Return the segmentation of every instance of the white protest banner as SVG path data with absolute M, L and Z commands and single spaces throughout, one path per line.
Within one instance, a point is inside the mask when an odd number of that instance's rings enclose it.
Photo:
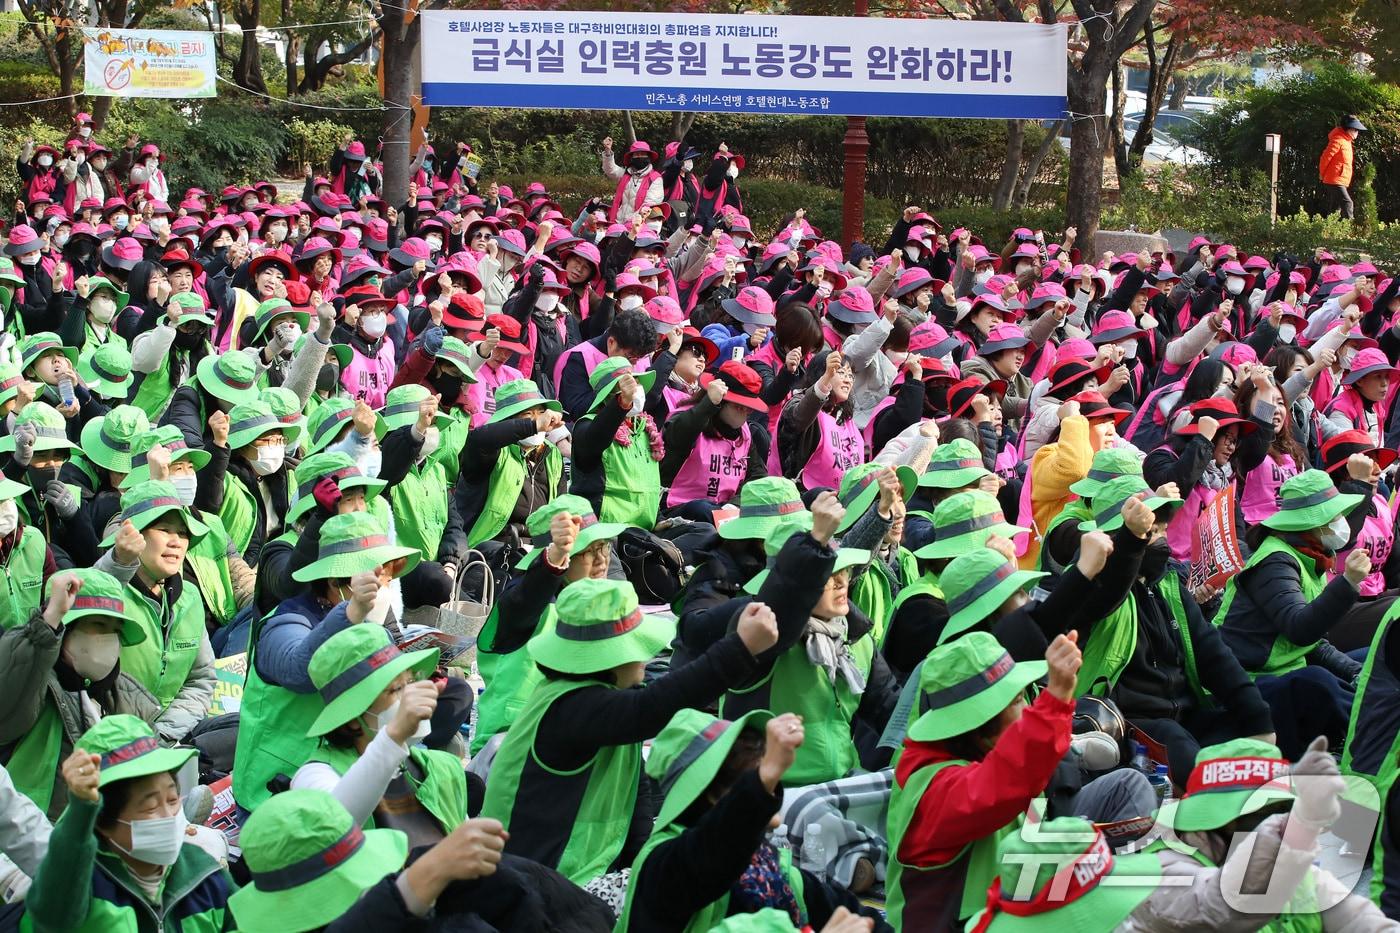
M 882 116 L 1059 119 L 1066 109 L 1066 26 L 949 20 L 709 14 L 654 14 L 453 10 L 422 12 L 422 95 L 427 105 L 626 110 L 680 110 L 747 113 L 804 113 Z
M 188 98 L 216 96 L 216 60 L 212 34 L 207 32 L 135 29 L 84 28 L 83 33 L 85 49 L 85 94 L 97 96 Z

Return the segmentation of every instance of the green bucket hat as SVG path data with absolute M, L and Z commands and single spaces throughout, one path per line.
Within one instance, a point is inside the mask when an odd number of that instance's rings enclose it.
M 610 357 L 598 363 L 589 377 L 590 386 L 595 393 L 595 397 L 588 410 L 588 414 L 592 414 L 604 404 L 611 395 L 616 383 L 627 373 L 631 372 L 644 393 L 649 392 L 655 380 L 655 371 L 650 369 L 641 373 L 633 372 L 631 362 L 622 357 Z
M 1044 572 L 1020 570 L 1015 561 L 1008 560 L 1002 553 L 987 547 L 981 547 L 953 559 L 938 577 L 947 604 L 949 618 L 940 636 L 939 644 L 950 640 L 987 618 L 1014 593 L 1025 590 L 1048 574 Z
M 0 285 L 7 286 L 11 286 L 16 288 L 24 286 L 25 282 L 22 276 L 17 273 L 14 263 L 8 256 L 0 258 Z
M 78 361 L 78 348 L 65 346 L 57 334 L 50 332 L 39 332 L 24 338 L 20 343 L 21 369 L 25 372 L 46 353 L 57 352 L 64 354 L 75 367 Z
M 288 523 L 297 521 L 316 506 L 314 495 L 315 486 L 323 479 L 332 478 L 342 493 L 355 488 L 363 489 L 367 498 L 373 498 L 383 491 L 387 482 L 364 475 L 349 455 L 339 451 L 326 451 L 306 457 L 296 468 L 294 496 L 286 517 Z
M 928 466 L 918 480 L 919 487 L 939 489 L 960 489 L 972 485 L 992 473 L 985 467 L 980 451 L 974 443 L 964 438 L 956 438 L 935 448 Z
M 333 356 L 342 371 L 349 363 L 353 356 L 353 350 L 346 344 L 331 344 L 328 349 L 328 357 Z M 296 342 L 293 347 L 293 357 L 300 353 L 310 336 L 304 333 Z
M 846 512 L 837 529 L 837 534 L 843 534 L 868 511 L 879 495 L 877 476 L 885 467 L 881 464 L 866 463 L 846 472 L 842 478 L 838 491 L 838 497 Z M 917 489 L 918 477 L 913 469 L 903 465 L 895 467 L 903 492 L 903 500 L 907 503 Z
M 77 370 L 79 376 L 87 387 L 98 395 L 108 398 L 125 399 L 134 381 L 130 353 L 126 348 L 115 343 L 108 343 L 99 347 L 92 353 L 80 359 Z
M 780 550 L 795 530 L 789 527 L 776 529 L 765 542 L 765 551 L 768 556 L 768 565 L 744 584 L 743 591 L 751 595 L 756 595 L 766 580 Z M 865 549 L 849 548 L 837 548 L 835 562 L 830 575 L 850 568 L 869 564 L 872 558 L 871 552 Z
M 168 513 L 175 512 L 183 519 L 188 529 L 192 543 L 207 534 L 209 529 L 183 505 L 173 485 L 165 481 L 148 480 L 131 486 L 123 492 L 120 501 L 122 509 L 113 523 L 118 528 L 123 521 L 130 520 L 137 530 L 143 530 Z M 109 547 L 115 543 L 116 528 L 101 543 L 101 547 Z
M 7 359 L 0 363 L 0 404 L 17 397 L 21 383 L 26 381 L 23 377 L 19 368 Z
M 298 324 L 303 334 L 308 330 L 310 322 L 310 312 L 295 310 L 286 298 L 273 298 L 264 301 L 259 304 L 254 313 L 255 329 L 254 340 L 261 339 L 274 320 L 280 317 L 292 317 Z
M 97 291 L 104 290 L 112 292 L 118 313 L 129 304 L 129 296 L 127 292 L 110 280 L 101 276 L 94 276 L 89 279 L 89 300 Z
M 123 620 L 118 639 L 124 648 L 144 642 L 147 636 L 143 628 L 127 614 L 125 600 L 125 586 L 109 574 L 96 568 L 78 568 L 56 574 L 50 578 L 44 589 L 44 597 L 46 601 L 53 595 L 53 579 L 70 573 L 80 579 L 82 585 L 74 600 L 73 606 L 62 617 L 62 625 L 67 626 L 87 618 L 118 618 Z
M 259 438 L 274 432 L 282 433 L 287 447 L 293 447 L 301 429 L 296 425 L 286 425 L 275 415 L 268 404 L 260 399 L 236 405 L 229 413 L 229 428 L 228 445 L 231 450 L 237 450 L 251 444 Z
M 1178 831 L 1201 831 L 1218 829 L 1245 815 L 1293 798 L 1288 762 L 1276 746 L 1256 739 L 1243 738 L 1199 749 L 1184 796 L 1163 808 L 1158 819 Z
M 34 451 L 69 449 L 77 446 L 68 439 L 66 431 L 67 420 L 54 407 L 44 402 L 36 401 L 28 404 L 16 415 L 14 429 L 27 425 L 32 426 L 36 433 Z M 0 439 L 0 452 L 15 452 L 15 434 L 11 433 Z
M 332 396 L 321 403 L 312 414 L 309 421 L 307 450 L 311 453 L 319 452 L 333 442 L 342 430 L 352 424 L 355 405 L 348 399 L 338 396 Z
M 939 502 L 933 513 L 934 541 L 914 552 L 918 559 L 952 558 L 984 545 L 993 534 L 1009 539 L 1029 530 L 1007 523 L 996 497 L 979 490 L 965 490 Z
M 421 553 L 418 549 L 395 544 L 382 520 L 367 512 L 353 512 L 330 517 L 322 526 L 317 560 L 293 572 L 293 579 L 299 582 L 333 578 L 347 578 L 359 573 L 369 571 L 395 560 L 407 558 L 402 574 L 411 570 L 421 561 Z
M 201 448 L 189 447 L 182 432 L 176 425 L 161 425 L 132 440 L 131 469 L 118 486 L 123 491 L 151 480 L 147 457 L 148 453 L 155 445 L 163 446 L 169 451 L 172 463 L 181 460 L 189 460 L 196 471 L 204 468 L 212 458 L 211 454 Z
M 267 405 L 273 414 L 282 423 L 287 445 L 293 448 L 305 434 L 306 426 L 306 419 L 300 398 L 291 390 L 281 386 L 265 388 L 259 394 L 259 401 Z
M 353 625 L 329 638 L 314 651 L 308 666 L 309 675 L 325 705 L 306 735 L 310 737 L 321 736 L 365 713 L 377 698 L 402 671 L 411 670 L 421 679 L 430 676 L 436 668 L 440 652 L 436 648 L 402 652 L 393 643 L 386 628 L 376 625 Z
M 117 781 L 175 771 L 199 753 L 196 748 L 163 748 L 149 725 L 139 718 L 128 714 L 112 714 L 102 718 L 77 740 L 75 747 L 87 753 L 100 755 L 99 789 Z
M 530 655 L 537 664 L 565 673 L 580 674 L 594 673 L 629 663 L 650 661 L 675 635 L 674 622 L 664 616 L 642 614 L 636 593 L 631 583 L 589 578 L 566 585 L 556 600 L 556 623 L 530 639 L 527 645 Z
M 659 783 L 664 797 L 655 825 L 659 830 L 671 824 L 701 795 L 714 779 L 737 739 L 746 728 L 754 728 L 761 734 L 773 714 L 766 710 L 754 710 L 733 721 L 722 720 L 699 710 L 687 708 L 679 710 L 652 742 L 645 766 L 648 775 Z
M 1094 518 L 1080 522 L 1079 529 L 1085 532 L 1097 530 L 1107 532 L 1115 530 L 1123 526 L 1122 510 L 1129 499 L 1140 497 L 1151 510 L 1166 509 L 1172 511 L 1184 504 L 1182 500 L 1156 496 L 1141 475 L 1128 474 L 1103 483 L 1089 502 Z
M 578 554 L 600 540 L 615 538 L 630 526 L 625 523 L 603 523 L 599 521 L 589 501 L 579 496 L 567 494 L 557 497 L 534 511 L 527 518 L 527 531 L 534 547 L 516 564 L 516 569 L 526 569 L 543 554 L 551 541 L 550 524 L 555 515 L 565 511 L 580 519 L 580 527 L 570 554 Z
M 740 515 L 721 524 L 717 533 L 725 540 L 766 540 L 775 527 L 781 524 L 792 524 L 802 530 L 811 529 L 811 514 L 807 509 L 793 481 L 781 476 L 769 476 L 747 482 L 741 487 L 738 498 Z
M 1100 485 L 1119 477 L 1130 475 L 1143 476 L 1142 458 L 1132 449 L 1124 447 L 1103 448 L 1095 453 L 1088 473 L 1085 478 L 1076 482 L 1069 487 L 1071 492 L 1086 499 L 1097 495 Z
M 479 381 L 472 367 L 470 360 L 472 352 L 466 343 L 458 338 L 449 335 L 443 338 L 442 344 L 435 357 L 435 361 L 451 364 L 461 375 L 465 383 L 475 383 Z
M 426 387 L 420 384 L 414 383 L 395 387 L 386 394 L 384 406 L 379 410 L 379 435 L 381 439 L 388 432 L 417 423 L 419 405 L 434 394 Z M 439 409 L 434 423 L 440 430 L 444 430 L 452 425 L 452 417 Z
M 215 398 L 235 405 L 257 401 L 258 394 L 257 372 L 253 357 L 239 350 L 232 350 L 218 355 L 210 354 L 199 361 L 196 371 L 198 385 Z
M 987 895 L 987 906 L 970 920 L 966 928 L 977 933 L 1042 933 L 1047 930 L 1115 931 L 1158 886 L 1162 868 L 1156 854 L 1121 855 L 1113 852 L 1104 834 L 1091 823 L 1079 817 L 1064 817 L 1027 824 L 1004 836 L 997 847 L 1000 872 Z
M 556 400 L 544 397 L 534 381 L 525 379 L 507 381 L 496 388 L 494 395 L 496 408 L 487 423 L 497 423 L 514 417 L 520 413 L 535 407 L 542 406 L 562 413 L 562 405 Z
M 293 933 L 321 928 L 344 914 L 367 889 L 403 867 L 409 849 L 406 835 L 398 830 L 382 829 L 361 830 L 347 809 L 330 794 L 320 790 L 294 789 L 272 796 L 249 816 L 241 830 L 239 842 L 252 882 L 230 895 L 228 905 L 241 933 Z
M 0 501 L 10 501 L 21 497 L 30 491 L 30 487 L 25 484 L 12 480 L 7 477 L 0 475 Z
M 1266 527 L 1281 531 L 1305 531 L 1325 526 L 1339 516 L 1347 514 L 1364 500 L 1364 495 L 1339 493 L 1328 474 L 1318 469 L 1309 469 L 1286 480 L 1278 491 L 1279 510 L 1260 522 Z
M 170 301 L 178 310 L 178 316 L 177 327 L 189 323 L 202 323 L 211 327 L 215 326 L 216 322 L 208 310 L 204 300 L 199 294 L 192 292 L 184 292 L 172 296 Z
M 93 463 L 112 471 L 125 474 L 131 472 L 133 447 L 136 439 L 150 431 L 150 424 L 144 411 L 131 405 L 117 405 L 105 415 L 91 419 L 83 428 L 81 436 L 83 452 Z
M 1015 662 L 991 633 L 974 631 L 936 647 L 921 666 L 919 682 L 918 718 L 908 729 L 908 737 L 918 741 L 939 741 L 973 730 L 997 716 L 1032 683 L 1047 675 L 1046 661 Z

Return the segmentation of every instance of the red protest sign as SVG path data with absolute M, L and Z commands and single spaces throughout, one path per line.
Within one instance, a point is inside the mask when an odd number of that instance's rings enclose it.
M 1244 561 L 1239 548 L 1235 519 L 1235 485 L 1230 484 L 1216 494 L 1200 513 L 1193 530 L 1189 584 L 1193 589 L 1207 583 L 1214 588 L 1222 588 L 1228 579 L 1244 568 Z

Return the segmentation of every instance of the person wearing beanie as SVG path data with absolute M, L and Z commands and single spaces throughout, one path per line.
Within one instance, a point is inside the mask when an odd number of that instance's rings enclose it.
M 1319 179 L 1331 202 L 1330 206 L 1340 211 L 1342 218 L 1349 220 L 1353 218 L 1354 204 L 1348 189 L 1353 178 L 1354 142 L 1367 127 L 1355 115 L 1347 115 L 1329 133 L 1327 143 L 1319 158 Z

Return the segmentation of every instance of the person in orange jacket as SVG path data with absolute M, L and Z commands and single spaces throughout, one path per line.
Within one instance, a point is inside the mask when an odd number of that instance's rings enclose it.
M 1353 142 L 1361 132 L 1368 129 L 1355 115 L 1347 115 L 1329 134 L 1328 142 L 1321 155 L 1319 163 L 1319 177 L 1324 188 L 1330 189 L 1336 204 L 1344 218 L 1352 219 L 1354 211 L 1354 205 L 1348 190 L 1353 174 Z

